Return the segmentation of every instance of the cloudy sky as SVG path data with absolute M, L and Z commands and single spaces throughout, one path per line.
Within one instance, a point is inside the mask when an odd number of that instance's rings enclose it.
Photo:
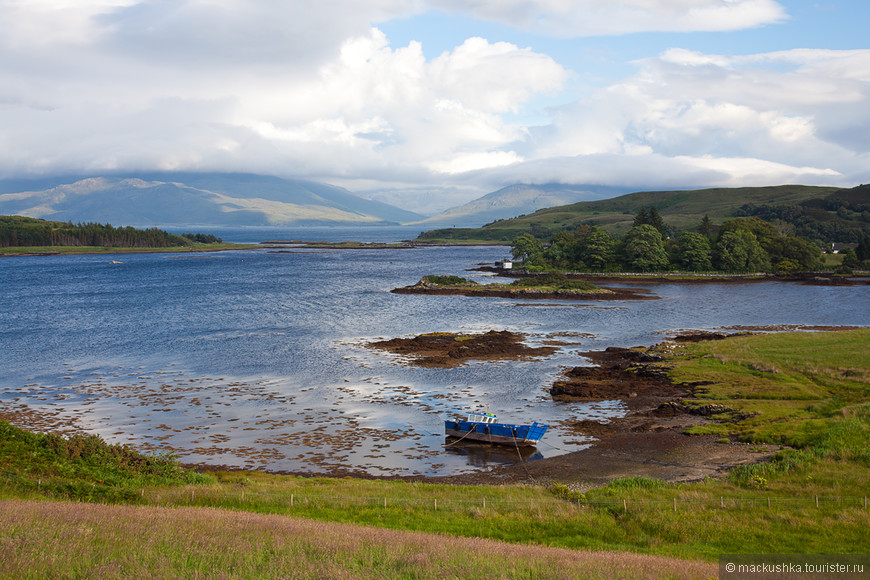
M 852 186 L 870 181 L 870 2 L 863 0 L 353 0 L 0 0 L 0 177 L 154 169 L 244 171 L 319 179 L 416 209 L 454 205 L 515 182 L 599 184 L 644 189 L 798 183 Z

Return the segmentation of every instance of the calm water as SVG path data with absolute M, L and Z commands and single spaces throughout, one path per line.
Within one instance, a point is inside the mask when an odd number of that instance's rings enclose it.
M 443 420 L 472 407 L 488 407 L 506 421 L 544 420 L 553 427 L 531 458 L 554 455 L 581 448 L 589 440 L 568 432 L 561 422 L 586 417 L 611 417 L 625 412 L 619 403 L 553 403 L 546 390 L 562 368 L 585 363 L 576 353 L 614 346 L 648 345 L 661 341 L 665 330 L 741 325 L 800 324 L 870 325 L 870 287 L 819 287 L 770 282 L 741 285 L 651 286 L 661 300 L 630 302 L 568 302 L 394 295 L 388 291 L 434 272 L 486 278 L 465 269 L 506 257 L 505 247 L 343 251 L 229 252 L 210 254 L 144 254 L 119 257 L 89 256 L 7 258 L 0 263 L 0 406 L 34 411 L 143 449 L 172 449 L 185 461 L 315 473 L 344 469 L 380 474 L 450 474 L 516 460 L 516 452 L 502 453 L 490 448 L 443 449 Z M 555 337 L 567 344 L 554 356 L 536 361 L 472 363 L 456 369 L 411 369 L 392 357 L 361 347 L 366 341 L 437 331 L 481 331 L 503 328 L 526 333 L 532 345 Z M 275 232 L 256 232 L 254 240 L 276 238 Z M 388 231 L 389 239 L 413 237 Z M 286 231 L 286 237 L 312 237 Z

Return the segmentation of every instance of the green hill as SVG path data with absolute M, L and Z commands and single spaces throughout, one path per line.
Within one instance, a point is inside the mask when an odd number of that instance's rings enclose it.
M 695 228 L 706 214 L 715 225 L 733 217 L 755 215 L 760 211 L 775 208 L 782 216 L 775 218 L 790 223 L 826 222 L 829 226 L 821 241 L 847 242 L 854 232 L 870 232 L 870 186 L 861 186 L 847 190 L 831 187 L 792 185 L 745 188 L 718 188 L 698 190 L 637 192 L 605 200 L 583 202 L 545 209 L 511 219 L 496 221 L 479 228 L 432 230 L 421 234 L 417 241 L 490 241 L 509 242 L 519 235 L 528 232 L 541 239 L 549 238 L 559 231 L 572 230 L 581 225 L 597 225 L 616 235 L 622 235 L 631 227 L 634 217 L 642 208 L 655 207 L 667 225 L 677 232 Z M 817 238 L 821 236 L 802 234 L 806 237 Z

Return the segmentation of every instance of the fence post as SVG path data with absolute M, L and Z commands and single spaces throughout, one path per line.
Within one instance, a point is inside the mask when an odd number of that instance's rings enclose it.
M 487 508 L 486 507 L 486 499 L 484 496 L 483 501 L 483 509 Z
M 290 505 L 292 508 L 294 505 L 294 494 L 291 494 L 291 498 Z
M 771 506 L 771 501 L 769 495 L 767 498 L 767 507 L 770 508 Z
M 434 509 L 436 512 L 438 508 L 437 507 L 437 498 L 435 498 L 434 501 Z
M 819 505 L 819 498 L 816 494 L 815 499 L 816 506 L 818 509 Z
M 720 508 L 723 509 L 724 509 L 724 497 L 722 496 L 720 496 Z
M 387 507 L 387 499 L 385 496 L 384 501 L 384 509 L 388 508 Z
M 624 513 L 627 513 L 627 503 L 625 498 L 623 499 Z
M 674 511 L 676 514 L 677 510 L 677 501 L 676 496 L 673 500 L 673 505 Z

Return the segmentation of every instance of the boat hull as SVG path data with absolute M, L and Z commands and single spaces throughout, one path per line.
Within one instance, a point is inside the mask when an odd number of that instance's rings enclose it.
M 469 441 L 479 441 L 489 443 L 523 447 L 536 445 L 549 427 L 547 425 L 536 423 L 529 425 L 516 425 L 497 423 L 482 423 L 463 421 L 445 421 L 445 431 L 446 435 Z

